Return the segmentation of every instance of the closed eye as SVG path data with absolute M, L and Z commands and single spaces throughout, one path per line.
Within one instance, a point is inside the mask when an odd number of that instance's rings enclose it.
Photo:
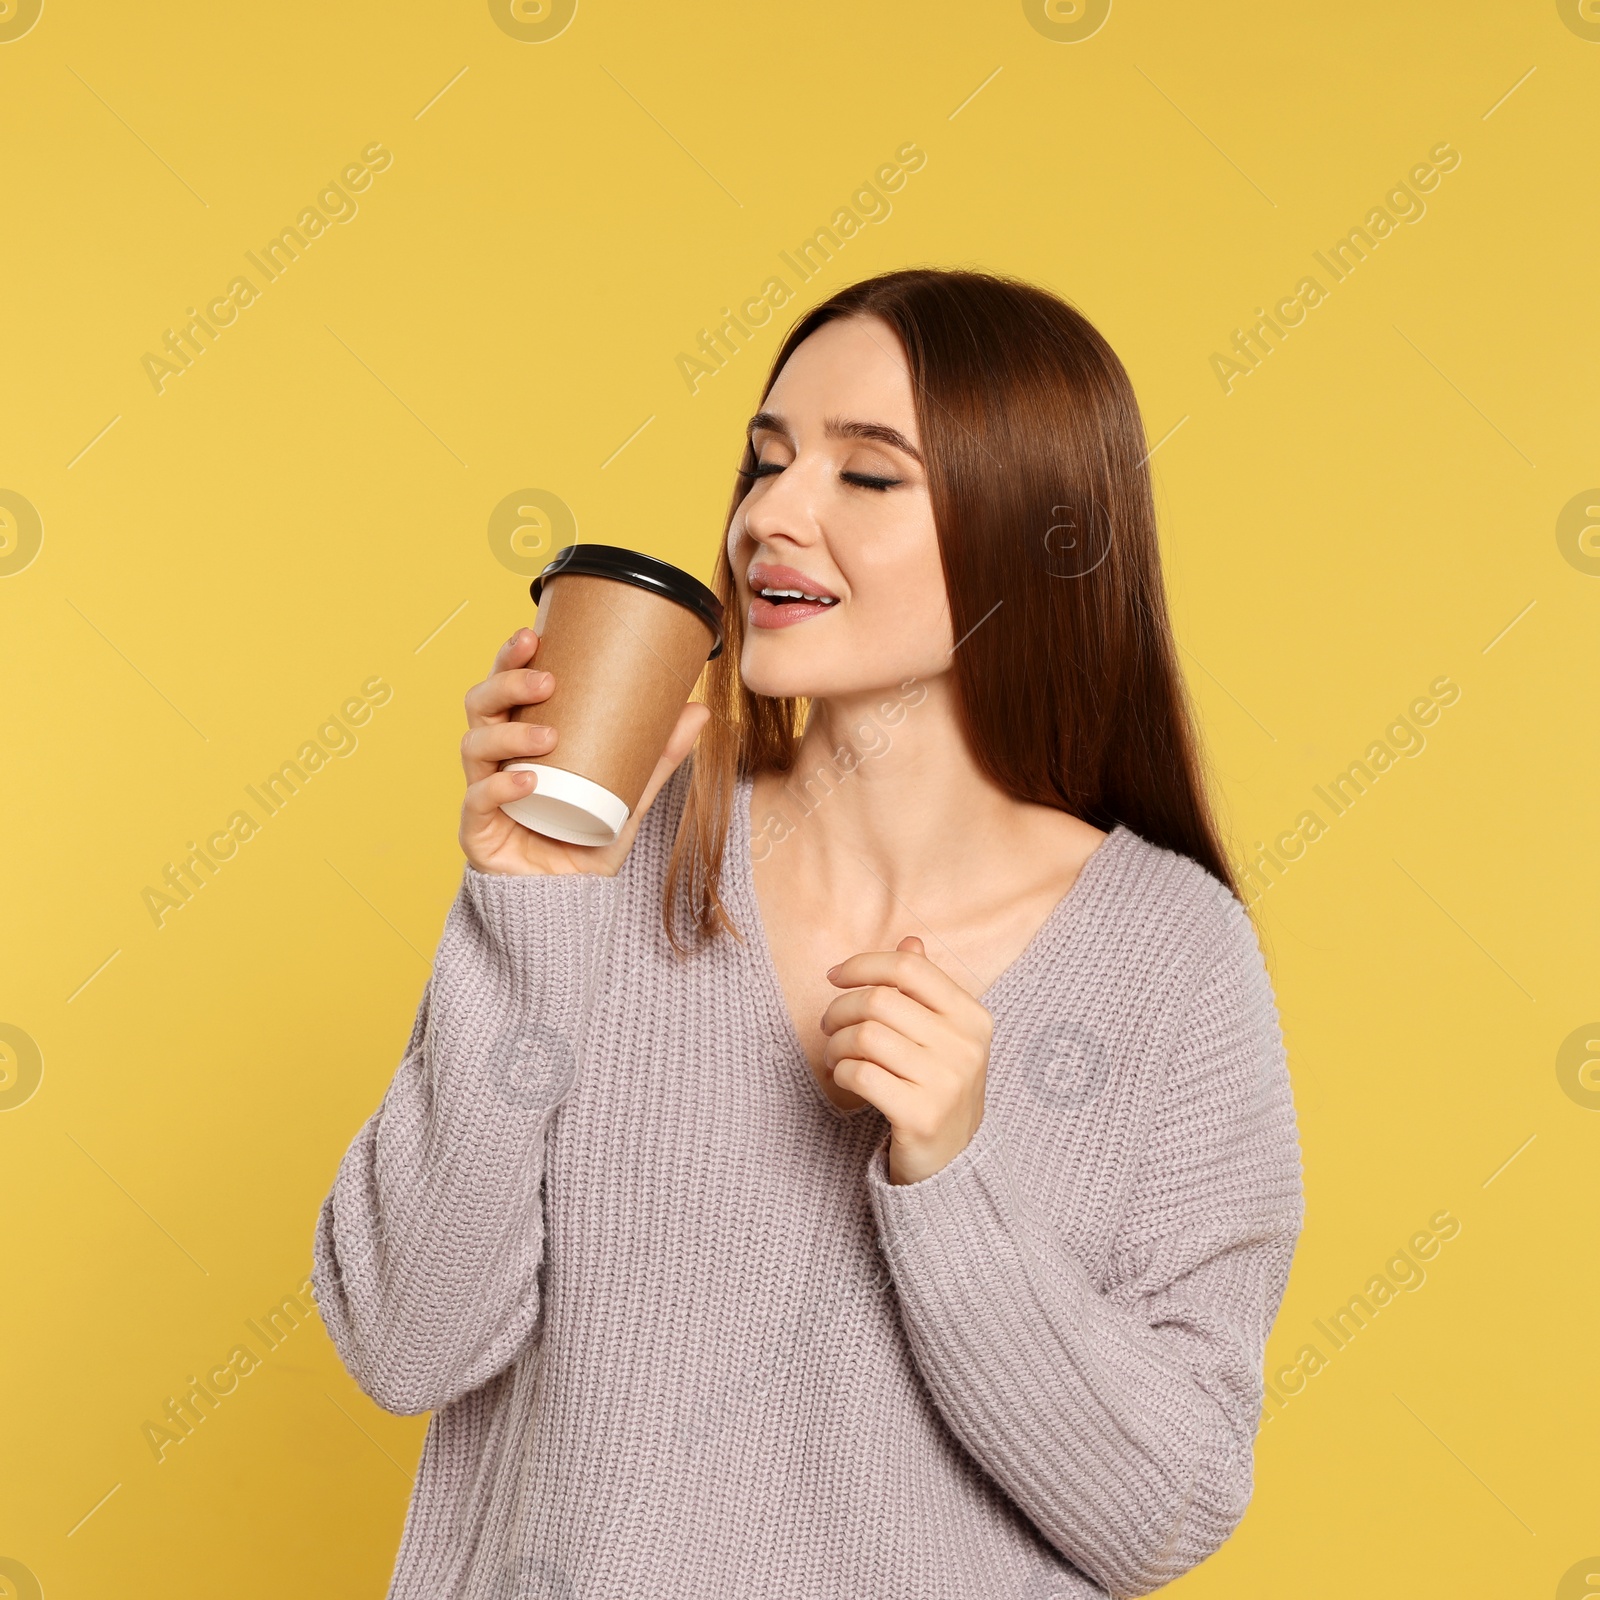
M 855 486 L 882 492 L 898 485 L 905 480 L 897 478 L 845 471 L 840 474 L 842 480 Z M 754 480 L 773 476 L 785 470 L 781 464 L 771 463 L 759 463 L 754 469 L 738 468 L 736 474 L 743 479 Z

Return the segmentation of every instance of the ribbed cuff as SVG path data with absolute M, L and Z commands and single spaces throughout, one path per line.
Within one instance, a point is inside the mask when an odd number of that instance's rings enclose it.
M 883 1249 L 893 1264 L 920 1262 L 937 1271 L 954 1269 L 974 1251 L 988 1253 L 997 1225 L 1004 1227 L 1009 1208 L 1010 1176 L 1005 1164 L 1003 1139 L 992 1117 L 986 1113 L 968 1144 L 940 1170 L 911 1184 L 891 1184 L 888 1173 L 888 1133 L 877 1144 L 867 1166 L 868 1190 Z
M 546 908 L 606 907 L 616 895 L 621 876 L 583 873 L 517 874 L 483 873 L 464 861 L 462 881 L 486 917 L 495 916 L 499 927 L 508 931 L 528 925 L 528 918 Z
M 497 1098 L 514 1122 L 546 1115 L 570 1088 L 619 904 L 620 886 L 616 878 L 587 874 L 484 874 L 465 864 L 460 887 L 435 960 L 430 1008 L 433 1056 L 447 1067 L 439 1088 L 456 1113 L 473 1119 L 476 1106 L 491 1106 Z
M 516 959 L 538 958 L 537 972 L 571 981 L 586 982 L 610 932 L 620 894 L 620 878 L 598 874 L 486 874 L 464 863 L 462 888 L 491 938 Z

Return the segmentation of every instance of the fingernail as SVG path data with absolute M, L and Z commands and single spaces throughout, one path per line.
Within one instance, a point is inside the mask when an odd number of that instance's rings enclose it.
M 834 975 L 839 969 L 839 964 L 836 964 L 828 969 L 825 976 L 832 980 Z
M 516 786 L 526 788 L 532 786 L 535 780 L 535 773 L 524 770 L 515 772 Z

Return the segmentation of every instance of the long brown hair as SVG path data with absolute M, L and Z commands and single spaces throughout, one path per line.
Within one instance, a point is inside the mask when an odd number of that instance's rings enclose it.
M 979 768 L 1014 799 L 1056 807 L 1107 831 L 1120 822 L 1147 841 L 1191 857 L 1239 897 L 1207 797 L 1196 728 L 1178 663 L 1163 586 L 1145 433 L 1130 379 L 1111 347 L 1082 314 L 1059 297 L 1022 281 L 975 271 L 908 269 L 851 284 L 800 317 L 774 358 L 761 401 L 798 345 L 827 320 L 855 315 L 877 315 L 897 332 L 907 357 L 955 641 L 952 665 L 963 732 Z M 681 954 L 673 907 L 683 894 L 695 933 L 738 932 L 721 901 L 719 887 L 736 783 L 745 776 L 794 766 L 808 701 L 753 694 L 738 676 L 744 631 L 725 537 L 750 480 L 740 479 L 731 498 L 713 585 L 726 607 L 726 648 L 706 669 L 700 690 L 713 715 L 697 741 L 685 805 L 667 872 L 663 908 L 668 938 Z M 741 469 L 757 465 L 747 439 Z

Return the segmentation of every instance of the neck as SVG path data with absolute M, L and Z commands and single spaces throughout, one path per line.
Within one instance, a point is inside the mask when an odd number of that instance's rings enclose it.
M 768 826 L 767 813 L 776 813 L 789 827 L 770 826 L 771 862 L 801 873 L 820 896 L 831 900 L 844 890 L 855 896 L 875 879 L 881 888 L 868 899 L 913 906 L 946 904 L 962 879 L 1005 879 L 1018 871 L 1023 815 L 1042 809 L 1011 799 L 977 767 L 957 722 L 949 674 L 920 683 L 903 697 L 897 690 L 814 701 L 792 771 L 757 783 L 756 832 Z

